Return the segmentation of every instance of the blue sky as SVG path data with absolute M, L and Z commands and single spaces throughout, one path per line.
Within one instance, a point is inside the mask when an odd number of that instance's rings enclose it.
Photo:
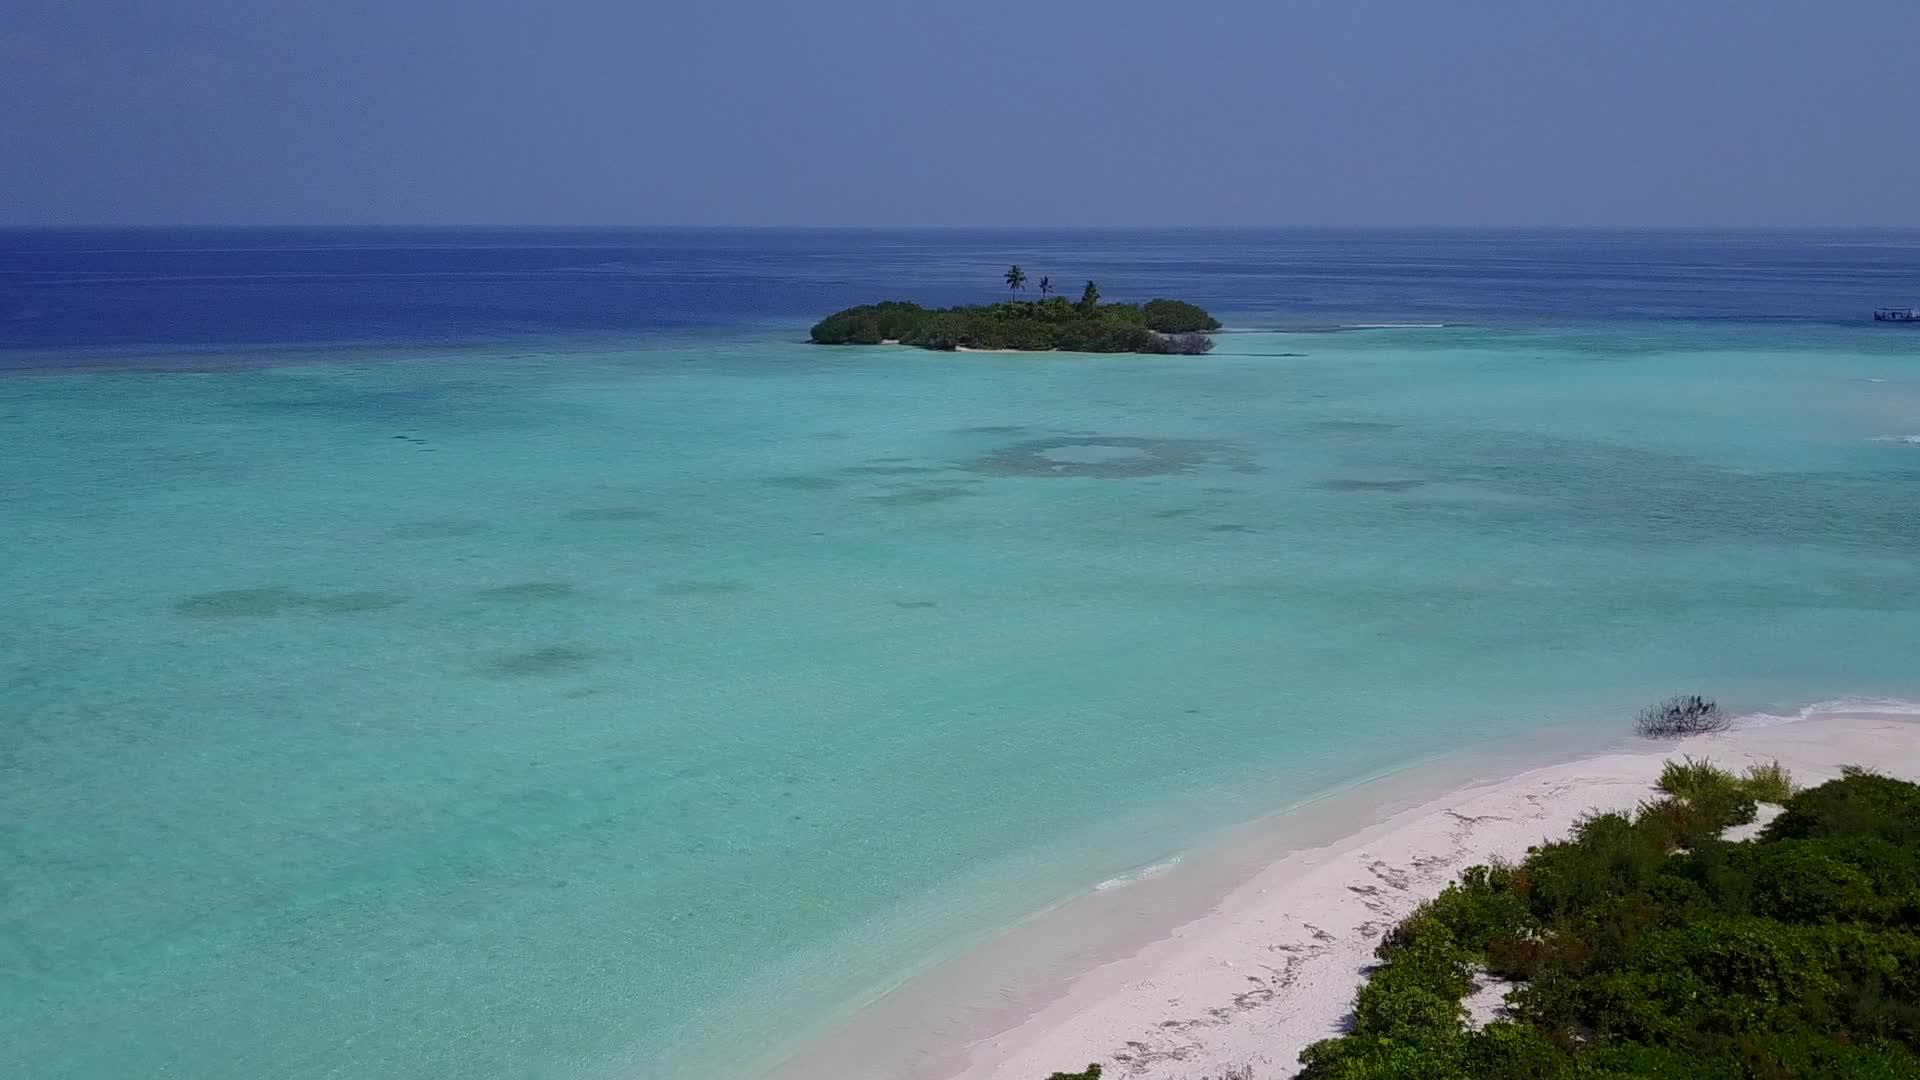
M 8 0 L 0 23 L 0 224 L 144 223 L 825 224 L 1485 224 L 1712 225 L 1920 224 L 1920 1 L 1614 0 L 1098 3 L 728 2 L 633 0 L 288 3 L 277 0 Z

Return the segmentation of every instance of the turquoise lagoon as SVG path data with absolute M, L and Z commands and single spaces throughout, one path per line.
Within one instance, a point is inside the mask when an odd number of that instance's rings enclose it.
M 1702 690 L 1741 708 L 1783 709 L 1841 695 L 1920 696 L 1913 660 L 1920 637 L 1920 445 L 1920 366 L 1912 340 L 1839 326 L 1622 322 L 1223 335 L 1208 358 L 955 355 L 799 346 L 791 323 L 614 343 L 371 349 L 328 363 L 22 375 L 0 381 L 5 743 L 0 748 L 0 1073 L 44 1078 L 728 1076 L 930 958 L 1241 822 L 1363 778 L 1545 728 L 1592 746 L 1618 738 L 1632 707 L 1667 692 Z

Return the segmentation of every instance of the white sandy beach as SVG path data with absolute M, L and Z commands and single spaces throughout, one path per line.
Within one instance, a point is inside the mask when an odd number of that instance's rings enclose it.
M 1164 927 L 1127 900 L 1099 895 L 1071 902 L 983 951 L 977 967 L 999 971 L 1000 986 L 984 988 L 964 970 L 911 981 L 868 1007 L 846 1032 L 822 1042 L 774 1071 L 781 1077 L 853 1075 L 943 1080 L 1033 1080 L 1098 1061 L 1113 1080 L 1203 1080 L 1243 1066 L 1263 1080 L 1291 1077 L 1304 1046 L 1338 1033 L 1382 933 L 1468 866 L 1495 858 L 1519 858 L 1531 844 L 1562 836 L 1579 817 L 1594 811 L 1629 809 L 1650 796 L 1663 761 L 1684 754 L 1736 767 L 1778 758 L 1804 786 L 1836 776 L 1843 765 L 1864 764 L 1894 775 L 1920 777 L 1920 708 L 1897 702 L 1846 702 L 1808 710 L 1796 718 L 1749 717 L 1728 733 L 1673 742 L 1649 742 L 1463 787 L 1409 808 L 1357 812 L 1345 820 L 1361 827 L 1336 840 L 1307 842 L 1232 884 L 1206 914 Z M 1021 951 L 1065 935 L 1088 938 L 1073 950 L 1081 965 L 1039 999 L 1012 974 Z M 1125 953 L 1100 952 L 1117 937 L 1087 930 L 1102 921 L 1129 923 L 1134 933 L 1152 932 L 1152 943 Z M 1498 1005 L 1499 989 L 1491 987 L 1468 1003 L 1483 1015 Z M 1147 897 L 1155 882 L 1116 890 Z M 1324 822 L 1328 807 L 1310 810 Z

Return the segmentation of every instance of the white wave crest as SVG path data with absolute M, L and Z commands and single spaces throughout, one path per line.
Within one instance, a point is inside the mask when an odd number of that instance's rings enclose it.
M 1181 856 L 1174 856 L 1168 859 L 1154 863 L 1135 871 L 1103 880 L 1093 887 L 1094 892 L 1103 892 L 1159 877 L 1169 872 L 1182 861 Z
M 1920 702 L 1894 698 L 1859 696 L 1849 696 L 1811 704 L 1791 714 L 1778 714 L 1759 711 L 1734 717 L 1731 725 L 1737 728 L 1760 728 L 1803 721 L 1824 714 L 1838 713 L 1900 716 L 1920 718 Z

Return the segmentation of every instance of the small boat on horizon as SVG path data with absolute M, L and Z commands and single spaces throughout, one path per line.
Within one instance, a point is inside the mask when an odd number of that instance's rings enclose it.
M 1904 309 L 1896 308 L 1875 309 L 1874 320 L 1880 322 L 1920 323 L 1920 306 L 1915 306 Z

